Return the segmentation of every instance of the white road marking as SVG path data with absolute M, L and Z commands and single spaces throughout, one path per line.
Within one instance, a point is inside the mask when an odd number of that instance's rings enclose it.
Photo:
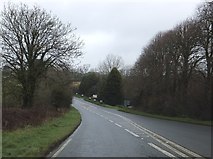
M 122 127 L 122 126 L 116 123 L 114 124 L 118 126 L 118 127 Z
M 57 156 L 68 144 L 68 143 L 73 139 L 69 138 L 64 145 L 62 145 L 58 151 L 52 156 L 52 158 L 57 157 Z
M 109 119 L 109 121 L 113 123 L 115 121 L 113 121 Z
M 138 137 L 140 136 L 127 129 L 124 129 L 131 134 L 136 137 Z
M 165 145 L 171 150 L 175 151 L 177 154 L 177 152 L 181 154 L 180 156 L 184 157 L 185 156 L 189 157 L 185 154 L 189 154 L 193 156 L 194 157 L 202 158 L 203 157 L 198 154 L 196 154 L 196 153 L 189 150 L 171 141 L 153 132 L 145 128 L 140 125 L 137 124 L 131 120 L 121 115 L 110 112 L 105 110 L 100 110 L 103 111 L 109 114 L 117 116 L 121 118 L 127 122 L 131 124 L 143 132 L 147 135 L 148 135 L 159 142 L 165 146 Z M 88 105 L 84 103 L 86 102 L 81 101 L 77 100 L 84 105 Z M 170 144 L 166 144 L 167 141 Z M 178 149 L 182 151 L 182 152 L 178 151 Z M 185 153 L 182 153 L 183 151 Z
M 203 157 L 133 122 L 130 123 L 142 131 L 144 131 L 147 135 L 150 135 L 154 139 L 159 142 L 163 145 L 170 149 L 171 150 L 180 155 L 181 157 L 189 157 L 186 155 L 187 153 L 193 156 L 193 157 L 202 158 Z M 177 148 L 183 151 L 184 153 L 183 153 L 177 150 Z M 165 142 L 169 142 L 170 145 L 167 144 Z M 184 153 L 186 153 L 185 155 Z M 155 137 L 154 136 L 155 135 Z M 161 139 L 159 140 L 159 139 Z M 172 145 L 170 146 L 170 145 Z
M 65 148 L 72 139 L 72 136 L 76 134 L 78 132 L 82 125 L 82 122 L 81 122 L 77 129 L 76 129 L 70 137 L 60 148 L 61 149 L 59 149 L 50 157 L 53 158 L 57 157 L 60 152 Z
M 141 138 L 142 140 L 144 139 L 142 138 Z
M 163 142 L 156 138 L 155 140 L 156 140 L 163 145 L 177 154 L 184 158 L 190 157 L 185 154 L 181 152 L 167 144 Z
M 168 152 L 164 150 L 152 143 L 148 143 L 150 146 L 161 152 L 167 156 L 170 157 L 175 158 L 175 156 Z

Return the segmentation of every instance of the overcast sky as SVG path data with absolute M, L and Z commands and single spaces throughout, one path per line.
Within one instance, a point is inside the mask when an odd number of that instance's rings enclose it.
M 143 47 L 145 47 L 149 42 L 158 32 L 170 29 L 187 18 L 193 16 L 197 7 L 204 0 L 9 0 L 12 2 L 22 2 L 31 6 L 35 4 L 57 16 L 65 23 L 71 23 L 73 27 L 77 28 L 75 33 L 83 40 L 85 44 L 83 48 L 84 56 L 80 59 L 81 65 L 86 64 L 90 64 L 92 69 L 93 68 L 97 67 L 100 62 L 104 60 L 107 54 L 113 54 L 122 57 L 126 65 L 133 65 L 140 54 Z M 2 9 L 3 3 L 10 1 L 8 0 L 0 0 L 0 9 Z

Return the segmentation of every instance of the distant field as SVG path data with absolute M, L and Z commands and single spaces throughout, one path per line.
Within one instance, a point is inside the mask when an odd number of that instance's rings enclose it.
M 13 131 L 7 131 L 2 133 L 2 145 L 3 149 L 2 154 L 3 157 L 41 157 L 45 156 L 48 151 L 54 147 L 62 141 L 77 128 L 81 121 L 81 117 L 79 112 L 73 107 L 72 107 L 70 111 L 66 113 L 62 116 L 46 122 L 39 126 L 35 127 L 31 127 L 31 126 Z

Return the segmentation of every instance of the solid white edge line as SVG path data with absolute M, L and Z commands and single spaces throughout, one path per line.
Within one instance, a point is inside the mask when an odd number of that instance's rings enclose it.
M 136 137 L 138 137 L 140 136 L 127 129 L 124 129 L 131 134 Z
M 170 153 L 165 150 L 162 149 L 156 145 L 152 143 L 148 143 L 150 146 L 161 152 L 167 156 L 172 158 L 176 158 L 175 157 L 174 155 Z
M 50 157 L 50 158 L 54 158 L 57 157 L 60 152 L 65 148 L 72 139 L 72 136 L 76 134 L 80 128 L 82 124 L 82 120 L 79 126 L 78 126 L 76 130 L 72 133 L 68 139 L 56 152 L 51 156 Z M 81 116 L 83 115 L 79 112 L 81 115 Z
M 144 132 L 144 130 L 146 134 L 150 134 L 152 138 L 156 140 L 156 137 L 154 135 L 158 136 L 159 137 L 164 139 L 165 140 L 169 141 L 169 143 L 182 150 L 185 152 L 186 152 L 194 157 L 201 157 L 201 158 L 203 157 L 198 154 L 194 153 L 194 152 L 187 149 L 167 139 L 162 137 L 162 136 L 159 135 L 154 133 L 151 131 L 143 127 L 140 127 L 142 126 L 135 123 L 131 120 L 121 115 L 117 114 L 104 110 L 101 111 L 103 111 L 110 114 L 120 117 L 128 122 L 138 128 L 142 131 Z M 182 153 L 176 149 L 170 146 L 166 144 L 170 149 L 172 148 L 172 150 L 176 150 L 175 153 L 179 152 L 183 158 L 184 155 L 185 156 L 187 156 L 188 158 L 188 156 Z M 85 104 L 86 106 L 85 101 L 84 102 L 80 101 L 77 98 L 77 101 L 84 104 L 84 106 Z M 162 142 L 160 142 L 160 143 L 164 143 Z M 113 122 L 112 120 L 111 122 Z M 147 137 L 149 137 L 148 135 Z M 159 143 L 159 139 L 158 141 Z
M 65 148 L 72 139 L 73 138 L 69 138 L 66 142 L 66 143 L 63 144 L 60 148 L 52 157 L 57 157 L 60 152 Z
M 116 123 L 114 124 L 118 126 L 118 127 L 122 127 L 122 126 Z

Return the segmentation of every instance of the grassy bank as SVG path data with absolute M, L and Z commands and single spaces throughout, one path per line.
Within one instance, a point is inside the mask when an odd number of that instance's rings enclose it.
M 2 156 L 5 157 L 34 157 L 45 156 L 49 150 L 58 144 L 76 129 L 76 128 L 80 123 L 81 119 L 80 114 L 76 109 L 72 107 L 70 111 L 66 113 L 62 116 L 46 122 L 39 126 L 35 127 L 28 127 L 9 132 L 10 131 L 4 132 L 2 134 L 2 149 L 3 147 Z
M 133 109 L 127 108 L 128 107 L 116 106 L 112 106 L 102 103 L 101 103 L 98 101 L 89 100 L 87 97 L 75 96 L 81 98 L 82 98 L 86 101 L 90 102 L 97 105 L 109 108 L 116 109 L 116 110 L 128 113 L 144 116 L 149 117 L 161 119 L 168 120 L 176 121 L 181 122 L 193 124 L 197 124 L 207 126 L 211 126 L 212 124 L 212 122 L 210 121 L 206 121 L 198 120 L 190 118 L 184 117 L 173 117 L 160 115 L 147 113 Z
M 116 110 L 120 111 L 133 114 L 149 117 L 156 118 L 160 119 L 169 120 L 175 121 L 188 123 L 192 124 L 196 124 L 208 126 L 211 126 L 211 121 L 206 121 L 198 120 L 190 118 L 182 117 L 172 117 L 160 115 L 152 114 L 139 111 L 133 109 L 125 108 L 119 108 Z

